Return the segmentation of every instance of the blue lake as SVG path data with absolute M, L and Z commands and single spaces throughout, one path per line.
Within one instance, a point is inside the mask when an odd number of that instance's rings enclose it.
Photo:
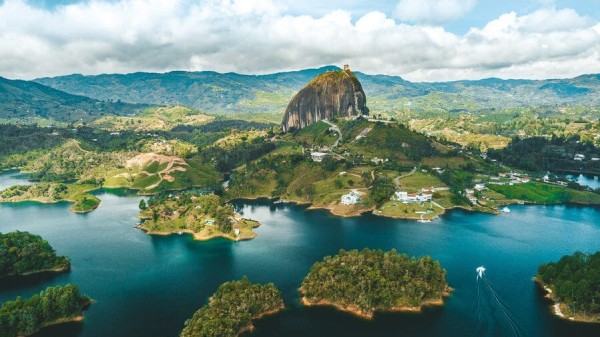
M 97 193 L 102 202 L 98 210 L 81 216 L 70 212 L 68 203 L 48 205 L 34 203 L 0 204 L 0 232 L 24 230 L 41 235 L 53 245 L 59 254 L 69 256 L 73 266 L 72 272 L 63 275 L 5 279 L 0 281 L 0 302 L 35 293 L 51 285 L 73 283 L 96 301 L 85 315 L 85 321 L 48 328 L 35 336 L 121 336 L 176 337 L 181 330 L 184 322 L 202 305 L 221 283 L 247 275 L 254 282 L 272 282 L 282 290 L 288 310 L 258 321 L 253 336 L 530 336 L 600 336 L 600 325 L 578 324 L 558 319 L 550 311 L 550 304 L 532 281 L 539 264 L 558 259 L 575 251 L 591 252 L 600 251 L 600 208 L 568 206 L 511 206 L 512 213 L 498 215 L 453 211 L 430 224 L 368 216 L 341 219 L 323 211 L 292 205 L 272 205 L 269 200 L 235 201 L 236 208 L 246 216 L 262 222 L 256 239 L 243 242 L 220 240 L 197 242 L 186 235 L 150 236 L 135 228 L 140 197 L 120 191 Z M 413 256 L 429 255 L 439 260 L 448 273 L 448 281 L 455 290 L 443 307 L 427 309 L 421 314 L 394 313 L 377 315 L 371 322 L 328 308 L 306 308 L 299 304 L 297 288 L 313 263 L 342 249 L 365 248 L 396 249 Z M 484 265 L 491 290 L 476 282 L 475 267 Z M 0 182 L 17 182 L 22 178 L 11 172 L 0 175 Z
M 588 176 L 581 174 L 577 175 L 566 175 L 566 178 L 570 180 L 578 183 L 579 185 L 589 187 L 593 189 L 599 189 L 600 187 L 600 177 L 596 176 Z

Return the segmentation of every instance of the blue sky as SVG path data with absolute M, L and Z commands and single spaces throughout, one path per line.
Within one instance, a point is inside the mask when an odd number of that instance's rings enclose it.
M 348 63 L 355 69 L 365 72 L 398 75 L 414 81 L 473 79 L 489 77 L 514 78 L 545 78 L 570 77 L 589 72 L 600 72 L 600 0 L 408 0 L 372 1 L 350 0 L 341 1 L 315 0 L 94 0 L 84 1 L 62 0 L 0 0 L 0 76 L 25 79 L 74 73 L 95 74 L 141 71 L 206 70 L 265 73 Z
M 571 8 L 583 15 L 598 19 L 600 18 L 600 0 L 557 0 L 553 1 L 535 0 L 479 0 L 472 10 L 459 19 L 444 26 L 453 33 L 463 34 L 473 27 L 481 28 L 488 22 L 507 12 L 515 11 L 519 14 L 528 14 L 545 5 L 551 4 L 558 8 Z M 312 1 L 285 0 L 277 2 L 284 4 L 288 7 L 287 13 L 299 15 L 304 14 L 316 16 L 322 16 L 339 9 L 349 11 L 356 18 L 372 11 L 380 11 L 392 16 L 399 1 L 379 0 L 366 1 L 362 0 L 352 0 L 334 1 L 330 0 Z M 86 2 L 81 0 L 28 0 L 33 5 L 44 8 L 55 8 L 67 4 Z M 1 4 L 5 0 L 0 0 Z

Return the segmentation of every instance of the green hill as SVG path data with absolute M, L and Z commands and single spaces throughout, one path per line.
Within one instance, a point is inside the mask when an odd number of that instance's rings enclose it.
M 134 114 L 141 110 L 145 105 L 116 102 L 105 102 L 90 98 L 71 94 L 31 81 L 11 80 L 0 77 L 0 119 L 22 121 L 38 118 L 70 122 L 83 120 L 88 121 L 107 115 L 123 115 Z

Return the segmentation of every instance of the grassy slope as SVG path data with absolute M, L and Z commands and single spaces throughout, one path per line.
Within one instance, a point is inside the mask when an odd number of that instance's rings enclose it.
M 161 107 L 149 108 L 140 114 L 134 117 L 106 116 L 94 121 L 91 125 L 104 129 L 114 131 L 128 130 L 141 131 L 148 131 L 169 130 L 178 125 L 198 125 L 205 124 L 213 120 L 214 117 L 201 114 L 197 111 L 181 106 L 172 106 L 168 107 Z
M 503 185 L 488 185 L 489 188 L 496 192 L 500 193 L 510 199 L 522 200 L 534 203 L 545 204 L 552 204 L 566 202 L 584 204 L 600 204 L 600 194 L 594 192 L 574 190 L 566 187 L 537 182 L 530 182 L 525 184 Z

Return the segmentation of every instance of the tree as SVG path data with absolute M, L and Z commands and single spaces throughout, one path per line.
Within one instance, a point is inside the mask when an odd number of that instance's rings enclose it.
M 142 210 L 142 211 L 147 209 L 147 205 L 145 200 L 143 199 L 141 199 L 139 205 L 139 209 Z

